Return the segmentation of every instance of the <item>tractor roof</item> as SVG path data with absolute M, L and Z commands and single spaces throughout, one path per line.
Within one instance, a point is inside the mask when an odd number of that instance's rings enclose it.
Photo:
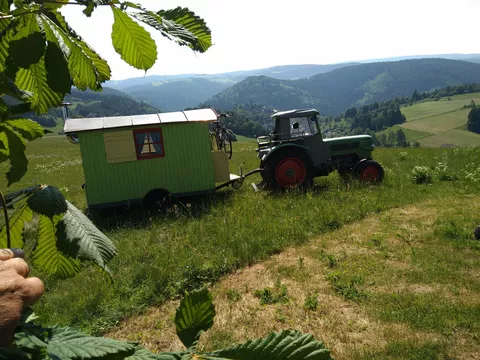
M 168 123 L 201 122 L 213 122 L 217 120 L 217 114 L 212 108 L 205 108 L 207 109 L 202 109 L 174 112 L 161 113 L 141 115 L 93 118 L 69 118 L 65 120 L 64 133 L 74 133 L 86 131 L 125 127 L 130 127 L 146 125 L 156 125 Z
M 274 119 L 279 118 L 286 118 L 305 117 L 319 115 L 319 111 L 315 109 L 294 109 L 296 110 L 291 110 L 278 112 L 274 113 L 271 117 Z

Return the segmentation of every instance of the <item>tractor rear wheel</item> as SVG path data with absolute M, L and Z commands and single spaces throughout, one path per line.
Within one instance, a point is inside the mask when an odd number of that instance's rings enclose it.
M 302 189 L 306 189 L 312 182 L 312 166 L 310 158 L 302 151 L 289 149 L 289 151 L 284 151 L 272 155 L 265 164 L 263 177 L 272 190 Z
M 383 180 L 384 176 L 384 172 L 383 168 L 380 164 L 376 162 L 371 160 L 367 160 L 359 163 L 354 167 L 354 173 L 356 178 L 361 181 L 364 182 L 376 184 L 380 184 Z

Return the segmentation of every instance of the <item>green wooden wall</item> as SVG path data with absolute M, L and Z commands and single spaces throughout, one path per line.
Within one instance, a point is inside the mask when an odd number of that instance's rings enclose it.
M 214 170 L 207 122 L 194 122 L 190 123 L 173 123 L 158 125 L 141 126 L 132 128 L 132 143 L 134 142 L 133 129 L 150 128 L 162 128 L 165 153 L 165 157 L 107 164 L 103 132 L 125 131 L 125 128 L 83 132 L 78 133 L 85 178 L 87 201 L 89 206 L 130 200 L 141 199 L 152 189 L 165 189 L 174 194 L 211 190 L 215 187 Z

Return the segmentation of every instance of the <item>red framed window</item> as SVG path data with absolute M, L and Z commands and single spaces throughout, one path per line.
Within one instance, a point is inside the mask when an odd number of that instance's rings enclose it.
M 134 135 L 136 154 L 138 160 L 145 159 L 165 157 L 163 138 L 162 131 L 160 128 L 151 128 L 149 129 L 142 129 L 134 130 Z

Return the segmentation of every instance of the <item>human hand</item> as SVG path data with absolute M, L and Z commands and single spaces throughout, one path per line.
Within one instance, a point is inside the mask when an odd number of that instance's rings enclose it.
M 44 291 L 44 286 L 42 281 L 36 277 L 28 278 L 29 270 L 27 263 L 23 260 L 24 252 L 18 249 L 0 249 L 0 346 L 8 346 L 12 344 L 14 331 L 20 320 L 23 310 L 27 307 L 32 305 L 40 298 Z

